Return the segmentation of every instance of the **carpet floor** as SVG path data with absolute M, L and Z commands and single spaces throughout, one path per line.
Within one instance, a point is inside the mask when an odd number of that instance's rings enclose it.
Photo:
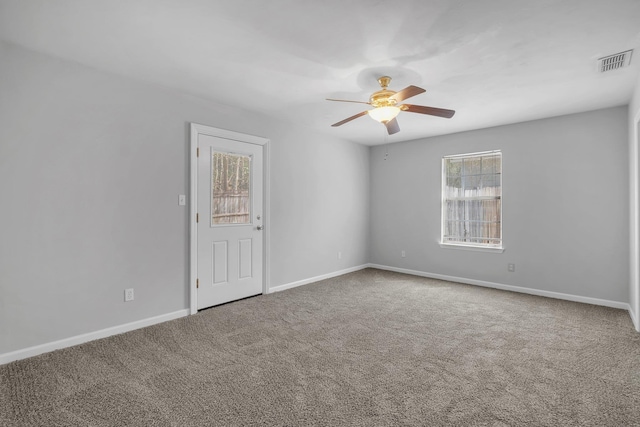
M 465 285 L 372 269 L 367 269 L 317 283 L 224 305 L 176 320 L 0 366 L 0 425 L 5 426 L 373 426 L 640 426 L 640 335 L 633 330 L 627 311 Z

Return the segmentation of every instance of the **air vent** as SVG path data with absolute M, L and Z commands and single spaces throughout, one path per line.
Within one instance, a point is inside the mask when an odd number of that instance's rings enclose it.
M 625 67 L 629 65 L 633 49 L 622 52 L 618 53 L 598 59 L 598 70 L 602 73 Z

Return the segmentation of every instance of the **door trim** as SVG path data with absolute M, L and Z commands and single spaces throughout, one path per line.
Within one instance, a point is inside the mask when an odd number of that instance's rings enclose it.
M 640 263 L 639 259 L 640 249 L 640 169 L 639 163 L 640 145 L 640 110 L 635 115 L 631 124 L 629 153 L 630 161 L 630 234 L 630 290 L 629 294 L 630 304 L 630 314 L 636 331 L 640 332 Z
M 195 123 L 191 122 L 190 127 L 190 215 L 189 219 L 190 237 L 190 248 L 189 252 L 190 264 L 189 284 L 190 294 L 190 314 L 197 314 L 197 290 L 196 286 L 198 253 L 197 248 L 197 227 L 196 223 L 197 203 L 197 152 L 198 136 L 202 134 L 241 142 L 259 145 L 263 147 L 263 205 L 262 209 L 264 229 L 263 236 L 262 261 L 263 265 L 262 290 L 263 295 L 269 292 L 269 266 L 270 254 L 269 250 L 270 236 L 270 156 L 269 152 L 270 140 L 266 138 L 236 132 Z

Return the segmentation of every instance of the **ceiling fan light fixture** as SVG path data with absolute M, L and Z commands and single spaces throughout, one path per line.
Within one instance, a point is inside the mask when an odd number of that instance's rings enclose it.
M 373 93 L 370 97 L 368 102 L 346 100 L 327 98 L 328 101 L 351 102 L 360 103 L 370 105 L 373 109 L 363 111 L 331 125 L 333 127 L 337 127 L 368 114 L 374 120 L 383 124 L 386 128 L 389 135 L 395 134 L 400 131 L 396 116 L 403 111 L 447 118 L 451 118 L 456 111 L 439 108 L 407 104 L 400 104 L 405 100 L 425 92 L 425 89 L 411 85 L 397 92 L 387 89 L 391 78 L 387 76 L 382 76 L 378 81 L 382 89 Z
M 378 107 L 368 111 L 369 116 L 373 119 L 381 123 L 386 123 L 391 120 L 395 118 L 400 112 L 400 108 L 393 106 L 385 106 L 381 107 Z

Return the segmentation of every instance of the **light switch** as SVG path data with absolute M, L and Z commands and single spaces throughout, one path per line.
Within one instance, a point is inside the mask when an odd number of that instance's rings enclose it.
M 179 205 L 181 206 L 185 206 L 186 204 L 186 195 L 179 195 Z

